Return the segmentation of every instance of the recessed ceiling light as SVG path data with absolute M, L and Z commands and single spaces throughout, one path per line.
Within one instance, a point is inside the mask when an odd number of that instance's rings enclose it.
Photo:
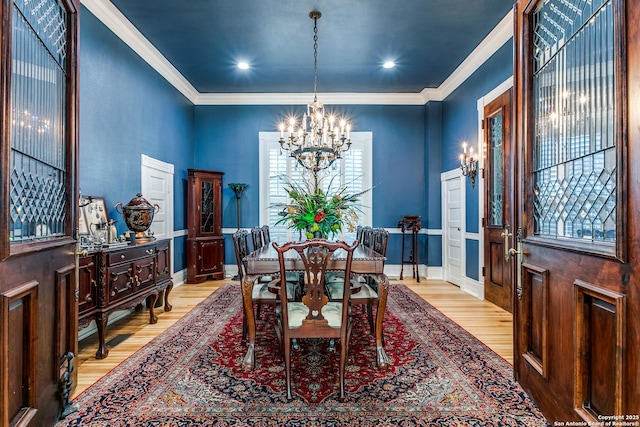
M 237 65 L 238 68 L 244 70 L 246 70 L 250 68 L 248 63 L 246 62 L 239 62 Z
M 395 63 L 394 61 L 387 61 L 383 64 L 383 68 L 390 69 L 390 68 L 394 68 L 396 64 Z

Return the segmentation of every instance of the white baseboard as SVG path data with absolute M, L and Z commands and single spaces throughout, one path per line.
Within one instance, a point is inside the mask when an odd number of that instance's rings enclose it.
M 484 284 L 478 281 L 468 277 L 464 277 L 462 286 L 460 288 L 462 291 L 479 299 L 484 300 Z

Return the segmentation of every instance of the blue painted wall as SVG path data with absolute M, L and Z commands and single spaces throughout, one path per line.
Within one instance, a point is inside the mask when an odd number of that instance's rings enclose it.
M 79 65 L 80 69 L 80 129 L 79 184 L 83 194 L 104 196 L 109 210 L 109 217 L 120 221 L 117 225 L 119 233 L 126 231 L 126 226 L 112 207 L 118 202 L 126 203 L 140 191 L 141 181 L 141 153 L 175 165 L 174 199 L 175 207 L 175 230 L 186 229 L 184 187 L 181 182 L 186 176 L 186 169 L 193 164 L 193 127 L 194 107 L 189 101 L 82 6 L 81 13 Z M 175 271 L 185 268 L 184 239 L 175 241 Z
M 472 145 L 476 152 L 478 145 L 478 123 L 477 100 L 484 96 L 502 83 L 513 74 L 513 43 L 510 41 L 502 47 L 469 78 L 448 97 L 443 102 L 443 110 L 442 171 L 447 171 L 459 167 L 459 156 L 462 142 L 465 141 Z M 474 233 L 478 233 L 479 224 L 478 187 L 472 188 L 469 180 L 465 178 L 466 186 L 466 231 Z M 478 250 L 478 242 L 468 240 L 466 246 L 466 276 L 479 280 Z
M 404 214 L 426 215 L 426 199 L 424 151 L 424 106 L 335 106 L 334 111 L 349 116 L 355 131 L 369 131 L 373 133 L 373 200 L 372 213 L 374 226 L 395 228 Z M 223 227 L 236 228 L 236 203 L 232 190 L 226 187 L 229 182 L 249 183 L 249 187 L 242 199 L 241 223 L 244 228 L 259 224 L 259 209 L 258 134 L 262 131 L 276 131 L 279 120 L 294 112 L 302 115 L 302 106 L 197 106 L 195 113 L 195 168 L 225 171 L 223 197 Z M 396 235 L 390 239 L 388 250 L 389 263 L 400 263 L 400 238 Z M 227 264 L 234 259 L 231 241 L 226 241 Z
M 232 191 L 225 185 L 231 182 L 244 182 L 250 185 L 242 200 L 242 225 L 246 227 L 259 223 L 258 132 L 274 131 L 281 118 L 293 112 L 302 113 L 303 106 L 194 106 L 82 6 L 81 12 L 80 75 L 80 187 L 83 194 L 105 196 L 111 218 L 120 219 L 112 207 L 117 202 L 127 203 L 140 189 L 140 155 L 144 154 L 175 165 L 174 199 L 175 207 L 175 230 L 184 230 L 186 226 L 186 170 L 190 167 L 225 171 L 223 193 L 223 228 L 236 228 L 236 203 Z M 431 102 L 425 106 L 371 106 L 367 105 L 337 106 L 336 111 L 351 117 L 355 131 L 371 131 L 373 135 L 373 226 L 395 228 L 404 214 L 418 214 L 423 216 L 423 229 L 440 230 L 442 226 L 440 183 L 440 173 L 458 167 L 458 154 L 463 140 L 477 146 L 477 100 L 512 75 L 512 43 L 508 42 L 443 102 Z M 436 266 L 442 266 L 442 240 L 438 232 L 420 236 L 420 263 Z M 478 192 L 467 183 L 466 230 L 478 233 Z M 478 279 L 478 241 L 467 241 L 466 275 Z M 391 235 L 388 250 L 389 264 L 401 263 L 401 235 Z M 184 236 L 175 240 L 175 271 L 185 269 Z M 226 264 L 232 264 L 235 257 L 229 240 L 226 246 Z M 126 228 L 120 220 L 118 230 L 122 233 Z
M 425 134 L 425 152 L 426 186 L 427 213 L 426 218 L 423 218 L 423 227 L 430 229 L 441 230 L 442 226 L 441 190 L 440 177 L 442 169 L 442 144 L 443 102 L 429 102 L 425 108 L 425 121 L 426 125 Z M 427 235 L 426 243 L 427 263 L 428 266 L 442 266 L 442 235 Z

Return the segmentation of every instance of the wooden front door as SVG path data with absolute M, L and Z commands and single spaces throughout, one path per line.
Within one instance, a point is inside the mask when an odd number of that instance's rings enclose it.
M 520 0 L 516 6 L 516 112 L 518 191 L 522 196 L 511 244 L 517 269 L 514 315 L 514 366 L 516 378 L 534 399 L 550 422 L 583 421 L 585 425 L 617 425 L 621 422 L 637 423 L 640 412 L 640 216 L 640 74 L 640 2 L 619 0 L 567 1 Z M 520 229 L 520 243 L 515 237 Z
M 511 151 L 511 118 L 512 114 L 510 89 L 484 107 L 485 171 L 484 177 L 485 181 L 484 242 L 485 258 L 484 287 L 484 295 L 487 300 L 510 312 L 512 311 L 512 269 L 509 263 L 510 257 L 505 254 L 505 237 L 512 233 L 511 224 L 513 224 L 512 182 L 514 175 L 512 168 Z
M 77 18 L 79 11 L 79 0 L 45 0 L 36 2 L 3 0 L 0 10 L 0 29 L 2 33 L 0 69 L 0 109 L 2 120 L 0 139 L 1 164 L 0 211 L 0 426 L 52 426 L 61 414 L 75 383 L 74 359 L 77 352 L 77 304 L 76 291 L 75 236 L 77 200 L 76 182 L 77 136 Z

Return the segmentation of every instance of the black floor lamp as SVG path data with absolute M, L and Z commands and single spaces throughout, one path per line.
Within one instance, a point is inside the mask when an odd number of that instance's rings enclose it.
M 237 205 L 237 225 L 238 231 L 241 227 L 241 208 L 240 210 L 241 204 L 240 200 L 242 195 L 248 186 L 248 184 L 240 183 L 231 183 L 227 185 L 234 191 L 236 199 Z
M 227 185 L 234 191 L 236 199 L 237 207 L 237 227 L 240 231 L 241 223 L 241 204 L 240 200 L 244 192 L 248 186 L 248 184 L 240 183 L 231 183 Z M 239 280 L 240 278 L 239 274 L 238 274 L 231 279 L 233 280 Z

